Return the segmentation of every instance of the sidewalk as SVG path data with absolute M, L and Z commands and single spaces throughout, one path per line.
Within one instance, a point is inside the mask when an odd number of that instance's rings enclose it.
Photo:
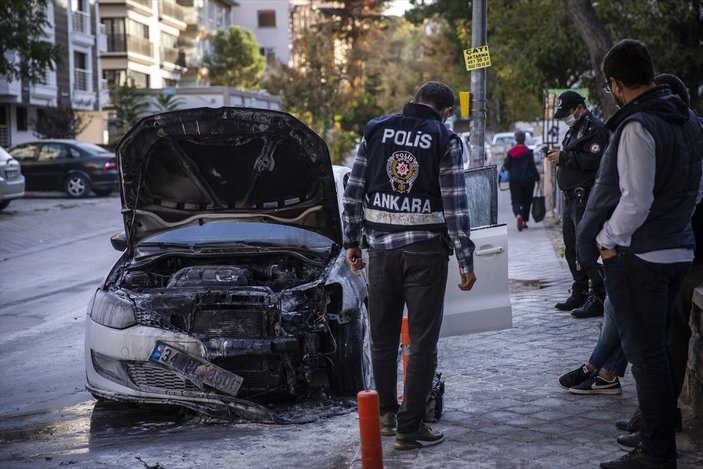
M 513 329 L 442 339 L 439 344 L 439 369 L 446 381 L 444 415 L 434 426 L 445 433 L 446 441 L 440 445 L 412 451 L 394 451 L 392 437 L 383 437 L 385 468 L 564 468 L 597 467 L 600 462 L 619 457 L 624 454 L 616 445 L 615 438 L 623 432 L 614 427 L 615 420 L 629 417 L 637 405 L 635 384 L 629 368 L 621 382 L 624 392 L 618 396 L 581 396 L 570 394 L 557 384 L 558 375 L 576 368 L 587 360 L 597 340 L 601 318 L 575 319 L 567 312 L 560 312 L 552 306 L 568 294 L 570 276 L 566 262 L 558 254 L 561 233 L 558 227 L 547 228 L 544 223 L 529 223 L 530 228 L 518 234 L 503 193 L 499 202 L 501 222 L 509 222 L 509 268 L 513 321 Z M 684 409 L 684 433 L 677 434 L 680 468 L 703 467 L 703 428 L 694 432 L 687 424 L 688 410 Z M 358 453 L 350 468 L 360 469 L 362 464 Z

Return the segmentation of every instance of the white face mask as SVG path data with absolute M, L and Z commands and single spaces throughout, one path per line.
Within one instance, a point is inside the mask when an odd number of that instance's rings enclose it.
M 570 114 L 564 118 L 564 122 L 568 127 L 572 127 L 576 122 L 579 119 L 574 115 L 576 114 Z

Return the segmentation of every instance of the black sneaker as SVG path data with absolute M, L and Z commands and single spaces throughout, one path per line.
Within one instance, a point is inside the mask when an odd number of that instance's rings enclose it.
M 576 318 L 588 318 L 602 316 L 604 311 L 604 307 L 603 302 L 600 298 L 591 295 L 583 306 L 575 309 L 571 312 L 571 315 Z
M 639 431 L 624 435 L 618 436 L 616 440 L 619 447 L 625 451 L 632 451 L 640 444 L 641 440 L 641 435 Z
M 569 392 L 575 394 L 580 394 L 584 395 L 589 394 L 596 395 L 600 394 L 607 395 L 618 395 L 622 393 L 621 385 L 617 376 L 611 383 L 601 378 L 594 374 L 582 382 L 569 388 Z
M 589 371 L 585 364 L 580 367 L 559 377 L 558 382 L 561 387 L 567 390 L 573 386 L 582 382 L 595 373 L 595 370 Z
M 588 295 L 584 293 L 576 293 L 572 292 L 571 294 L 565 301 L 555 304 L 555 308 L 559 310 L 566 311 L 570 311 L 576 308 L 583 306 L 587 301 Z
M 639 430 L 641 426 L 641 412 L 638 406 L 632 415 L 629 419 L 621 419 L 616 421 L 615 425 L 618 429 L 633 433 Z
M 392 436 L 396 435 L 396 426 L 397 422 L 396 418 L 396 414 L 392 412 L 387 412 L 380 417 L 381 433 L 384 436 Z
M 433 430 L 423 422 L 418 431 L 413 433 L 404 433 L 396 432 L 396 438 L 394 444 L 394 448 L 397 450 L 406 450 L 417 449 L 442 443 L 445 438 L 443 433 L 439 431 Z
M 643 450 L 641 446 L 637 446 L 634 450 L 617 459 L 601 463 L 600 466 L 603 469 L 645 469 L 649 468 L 668 469 L 675 469 L 677 465 L 675 457 L 670 459 L 658 458 L 650 455 Z

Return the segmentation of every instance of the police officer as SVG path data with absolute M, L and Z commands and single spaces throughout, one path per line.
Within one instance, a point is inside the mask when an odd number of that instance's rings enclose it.
M 425 400 L 430 390 L 435 371 L 439 333 L 442 320 L 444 296 L 447 280 L 449 255 L 454 249 L 459 266 L 461 290 L 470 290 L 476 279 L 473 269 L 473 244 L 470 238 L 469 215 L 460 139 L 443 124 L 454 109 L 454 93 L 443 83 L 429 81 L 419 88 L 413 102 L 406 104 L 402 113 L 378 117 L 367 124 L 344 195 L 344 242 L 347 263 L 354 274 L 362 268 L 360 243 L 363 226 L 369 247 L 369 310 L 374 378 L 379 397 L 382 435 L 395 435 L 395 450 L 411 450 L 444 442 L 444 434 L 422 423 L 425 412 Z M 411 345 L 402 404 L 399 409 L 397 398 L 397 357 L 404 305 L 407 305 Z
M 563 119 L 569 130 L 564 137 L 561 150 L 551 149 L 547 155 L 548 160 L 557 166 L 557 180 L 559 188 L 563 191 L 565 202 L 562 225 L 566 259 L 572 275 L 573 281 L 570 295 L 566 300 L 555 305 L 557 309 L 566 311 L 572 310 L 571 315 L 577 318 L 585 318 L 603 315 L 603 301 L 605 296 L 602 269 L 599 265 L 583 268 L 578 264 L 576 252 L 576 237 L 577 227 L 583 215 L 589 193 L 593 185 L 603 152 L 608 142 L 609 134 L 602 122 L 586 108 L 584 98 L 576 92 L 569 90 L 559 95 L 554 119 Z M 591 289 L 589 294 L 589 279 L 591 283 Z

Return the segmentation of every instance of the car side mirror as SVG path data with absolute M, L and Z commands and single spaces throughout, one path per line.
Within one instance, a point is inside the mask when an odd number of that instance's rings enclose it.
M 127 243 L 126 236 L 125 232 L 123 232 L 114 234 L 111 238 L 111 243 L 114 249 L 118 251 L 123 252 L 127 249 Z

